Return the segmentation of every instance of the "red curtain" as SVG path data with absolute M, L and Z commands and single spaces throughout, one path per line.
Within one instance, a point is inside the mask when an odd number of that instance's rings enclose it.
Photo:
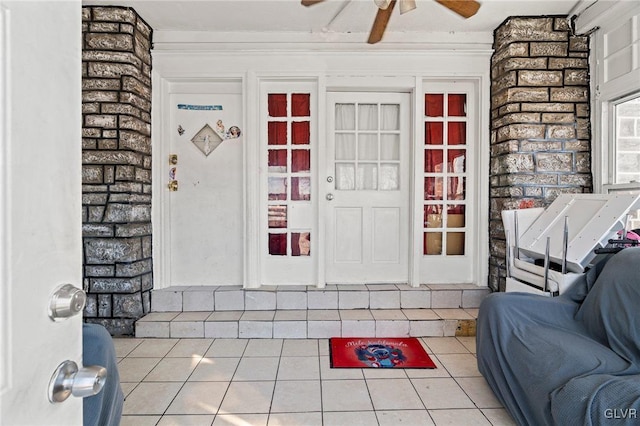
M 268 124 L 268 145 L 286 145 L 287 141 L 287 122 L 274 122 L 270 121 Z
M 286 94 L 268 94 L 268 110 L 269 116 L 274 117 L 287 117 L 287 99 Z
M 291 123 L 292 125 L 292 144 L 309 144 L 310 140 L 310 125 L 309 121 L 295 121 Z
M 292 94 L 291 102 L 292 110 L 291 115 L 297 117 L 306 117 L 310 116 L 310 94 Z
M 269 233 L 269 255 L 287 255 L 287 233 L 279 234 L 273 234 Z

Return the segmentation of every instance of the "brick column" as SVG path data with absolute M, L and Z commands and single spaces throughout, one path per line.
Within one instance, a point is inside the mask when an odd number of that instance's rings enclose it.
M 84 313 L 86 321 L 103 324 L 114 335 L 134 334 L 134 321 L 150 310 L 150 291 L 152 287 L 151 220 L 151 60 L 150 54 L 152 30 L 132 9 L 119 7 L 83 7 L 83 56 L 82 60 L 83 116 L 83 212 L 84 288 L 88 295 L 87 306 Z
M 490 287 L 495 290 L 504 288 L 505 266 L 505 237 L 500 215 L 503 209 L 508 209 L 547 206 L 561 193 L 579 193 L 592 191 L 590 148 L 588 38 L 572 35 L 565 17 L 512 17 L 494 31 L 494 52 L 491 63 L 491 159 L 490 182 Z

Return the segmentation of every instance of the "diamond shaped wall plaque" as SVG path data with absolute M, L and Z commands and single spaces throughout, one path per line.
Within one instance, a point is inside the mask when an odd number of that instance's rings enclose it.
M 191 140 L 202 153 L 207 156 L 217 148 L 223 140 L 223 137 L 211 127 L 206 123 L 201 130 L 197 132 L 195 136 Z

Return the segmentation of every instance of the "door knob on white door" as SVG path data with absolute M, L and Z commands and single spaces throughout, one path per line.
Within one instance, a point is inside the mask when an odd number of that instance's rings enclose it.
M 329 202 L 330 201 L 334 199 L 334 195 L 330 193 L 329 192 L 326 196 L 326 198 Z
M 77 365 L 74 361 L 67 360 L 59 365 L 50 380 L 48 396 L 51 403 L 59 403 L 64 401 L 71 395 L 82 398 L 98 394 L 102 389 L 105 383 L 107 372 L 106 368 L 99 366 L 87 366 L 79 369 Z
M 49 317 L 55 321 L 60 321 L 82 312 L 86 303 L 86 293 L 81 289 L 77 288 L 70 284 L 64 284 L 57 288 L 53 295 L 51 297 L 49 307 Z

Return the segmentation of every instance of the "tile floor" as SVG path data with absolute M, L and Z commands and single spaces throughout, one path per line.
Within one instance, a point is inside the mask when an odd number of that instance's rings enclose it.
M 390 370 L 362 369 L 330 369 L 328 339 L 161 339 L 115 338 L 114 342 L 119 360 L 119 369 L 123 390 L 126 396 L 122 426 L 169 425 L 250 426 L 385 425 L 457 425 L 511 425 L 515 424 L 494 396 L 476 366 L 474 337 L 431 337 L 421 339 L 438 368 L 433 370 L 424 369 Z

